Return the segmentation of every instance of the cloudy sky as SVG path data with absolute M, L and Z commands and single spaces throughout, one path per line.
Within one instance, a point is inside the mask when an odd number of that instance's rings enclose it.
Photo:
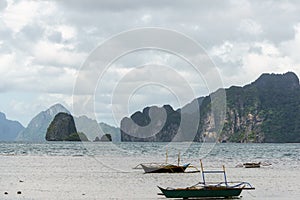
M 148 105 L 159 105 L 170 103 L 176 108 L 183 105 L 193 99 L 182 98 L 185 94 L 187 84 L 195 96 L 206 95 L 215 88 L 208 86 L 209 82 L 215 78 L 208 80 L 207 75 L 194 71 L 190 65 L 179 56 L 162 51 L 145 49 L 127 54 L 112 62 L 90 90 L 87 78 L 78 83 L 78 77 L 84 73 L 82 69 L 92 53 L 101 45 L 122 32 L 143 27 L 154 27 L 171 30 L 187 36 L 199 44 L 215 65 L 224 87 L 235 85 L 241 86 L 253 81 L 262 73 L 283 73 L 291 70 L 300 76 L 300 3 L 296 1 L 250 1 L 245 0 L 219 1 L 180 1 L 172 0 L 162 1 L 134 0 L 130 1 L 120 0 L 67 0 L 63 1 L 57 0 L 0 0 L 0 70 L 1 74 L 0 83 L 0 111 L 5 113 L 9 119 L 19 120 L 24 126 L 39 112 L 56 103 L 61 103 L 72 111 L 74 107 L 74 99 L 83 98 L 85 103 L 91 103 L 89 107 L 83 106 L 78 114 L 84 114 L 117 126 L 122 115 L 131 113 Z M 129 92 L 129 97 L 125 99 L 127 113 L 112 113 L 120 104 L 111 97 L 121 98 L 123 93 Z M 80 87 L 84 90 L 94 92 L 74 94 L 74 87 Z M 135 82 L 135 87 L 126 87 L 126 84 Z M 136 39 L 132 38 L 126 43 L 134 43 Z M 174 41 L 175 45 L 180 45 L 180 41 Z M 104 67 L 99 64 L 98 68 Z

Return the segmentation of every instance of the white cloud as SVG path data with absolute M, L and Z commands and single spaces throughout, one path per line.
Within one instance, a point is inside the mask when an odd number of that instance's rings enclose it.
M 240 63 L 246 53 L 248 53 L 251 44 L 243 42 L 228 41 L 224 41 L 224 43 L 219 46 L 216 46 L 212 47 L 209 53 L 211 55 L 216 58 L 220 59 L 222 62 L 223 63 L 231 63 L 236 65 L 236 64 Z M 223 66 L 218 66 L 221 67 Z
M 152 16 L 148 14 L 144 14 L 146 15 L 143 15 L 141 19 L 144 23 L 148 23 L 152 20 Z
M 68 68 L 48 66 L 37 65 L 33 64 L 31 58 L 24 59 L 19 62 L 16 54 L 12 53 L 13 54 L 8 54 L 0 55 L 0 61 L 1 65 L 0 70 L 2 78 L 0 79 L 1 91 L 17 91 L 38 92 L 61 93 L 72 94 L 73 83 L 77 74 L 77 70 L 75 69 Z
M 36 1 L 28 0 L 18 1 L 8 0 L 8 4 L 5 10 L 0 15 L 3 21 L 7 27 L 11 29 L 16 33 L 20 31 L 23 27 L 34 22 L 36 20 L 41 20 L 38 18 L 52 14 L 54 12 L 55 8 L 54 4 L 50 2 L 45 1 L 41 2 L 42 1 Z
M 15 63 L 14 62 L 15 58 L 14 54 L 4 54 L 0 55 L 0 61 L 1 65 L 0 70 L 1 75 L 2 75 L 8 72 L 9 67 L 14 67 Z
M 65 67 L 65 66 L 78 68 L 83 62 L 87 56 L 87 55 L 88 54 L 74 51 L 73 52 L 74 46 L 48 42 L 49 41 L 39 41 L 33 48 L 33 57 L 35 58 L 35 62 L 46 65 L 48 64 L 58 66 Z
M 243 56 L 243 72 L 244 70 L 246 76 L 249 77 L 253 77 L 253 80 L 259 76 L 260 74 L 265 72 L 272 73 L 283 73 L 289 70 L 288 68 L 291 66 L 291 59 L 282 55 L 279 49 L 270 43 L 264 42 L 256 45 L 258 45 L 262 48 L 262 53 L 261 54 L 253 53 L 249 53 Z
M 77 32 L 75 28 L 71 26 L 65 25 L 60 25 L 56 27 L 55 26 L 54 31 L 55 29 L 60 32 L 61 32 L 62 36 L 64 40 L 68 40 L 76 38 L 77 34 Z
M 3 21 L 5 22 L 6 26 L 10 28 L 15 32 L 16 32 L 20 31 L 22 27 L 31 22 L 35 16 L 39 7 L 39 6 L 38 2 L 30 1 L 22 1 L 18 3 L 16 3 L 12 1 L 8 1 L 8 5 L 6 9 L 2 14 Z
M 299 68 L 293 66 L 295 60 L 291 56 L 287 56 L 284 52 L 281 46 L 277 46 L 270 41 L 250 42 L 233 42 L 226 41 L 221 46 L 213 47 L 211 51 L 211 54 L 218 64 L 218 66 L 223 76 L 226 87 L 233 85 L 238 85 L 242 86 L 253 81 L 257 78 L 263 73 L 284 73 L 288 71 L 293 71 L 299 74 Z
M 299 64 L 300 62 L 300 58 L 299 54 L 300 50 L 300 23 L 299 23 L 293 27 L 295 32 L 294 37 L 292 40 L 286 41 L 281 44 L 281 47 L 285 55 L 288 56 L 294 60 L 294 64 Z
M 113 35 L 126 30 L 146 26 L 153 26 L 172 29 L 187 34 L 206 48 L 218 67 L 226 86 L 237 85 L 244 85 L 255 80 L 262 72 L 285 72 L 291 70 L 300 75 L 300 58 L 298 54 L 300 45 L 300 27 L 299 22 L 300 4 L 295 1 L 251 1 L 247 0 L 215 1 L 179 1 L 175 0 L 161 1 L 118 1 L 110 0 L 82 2 L 82 0 L 62 1 L 10 0 L 6 3 L 0 3 L 0 70 L 1 76 L 0 83 L 0 92 L 7 92 L 8 99 L 11 94 L 7 91 L 16 92 L 23 91 L 39 99 L 35 104 L 42 104 L 46 106 L 61 101 L 69 105 L 73 86 L 80 66 L 84 61 L 89 53 L 100 43 Z M 197 96 L 208 93 L 203 76 L 192 70 L 188 64 L 175 56 L 162 53 L 152 53 L 149 51 L 140 53 L 137 52 L 119 59 L 107 70 L 103 80 L 102 90 L 103 97 L 97 99 L 96 105 L 102 108 L 97 110 L 96 116 L 108 117 L 112 109 L 109 103 L 109 96 L 117 83 L 137 66 L 145 64 L 167 65 L 172 67 L 194 89 Z M 146 87 L 139 91 L 134 101 L 147 103 L 165 102 L 165 90 L 155 89 L 156 95 L 152 96 L 145 91 L 153 89 Z M 180 86 L 180 79 L 172 78 L 170 73 L 162 71 L 157 75 L 157 79 L 162 79 L 174 86 Z M 32 102 L 33 98 L 25 98 L 21 100 L 15 97 L 11 104 L 21 107 Z M 146 73 L 133 73 L 132 76 L 139 76 L 146 80 L 151 75 L 151 71 Z M 79 86 L 84 89 L 89 86 L 90 77 L 87 76 L 83 86 Z M 17 112 L 23 117 L 22 113 L 12 108 L 10 112 Z M 89 102 L 94 100 L 89 96 L 86 101 Z M 87 108 L 92 116 L 92 108 Z
M 254 21 L 255 20 L 249 19 L 243 19 L 243 21 L 242 19 L 239 27 L 238 30 L 242 32 L 244 32 L 251 35 L 258 35 L 262 33 L 263 31 L 261 25 Z

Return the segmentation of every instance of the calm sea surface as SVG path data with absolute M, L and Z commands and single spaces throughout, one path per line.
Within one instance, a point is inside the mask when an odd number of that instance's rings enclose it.
M 200 143 L 102 143 L 50 142 L 52 143 L 0 143 L 0 199 L 166 199 L 162 196 L 157 195 L 158 191 L 157 185 L 165 187 L 185 187 L 193 185 L 201 180 L 201 175 L 197 173 L 173 174 L 144 174 L 142 169 L 131 169 L 140 163 L 157 162 L 165 162 L 167 151 L 169 163 L 177 163 L 180 152 L 180 163 L 190 163 L 197 168 L 200 168 L 198 160 L 203 159 L 204 168 L 208 170 L 219 170 L 225 164 L 228 181 L 248 181 L 257 189 L 255 191 L 242 191 L 242 199 L 248 200 L 253 199 L 300 199 L 300 144 L 236 144 L 228 143 L 222 144 Z M 266 165 L 271 164 L 260 168 L 246 169 L 235 166 L 245 162 L 261 162 Z M 217 175 L 211 175 L 207 180 L 218 181 L 224 180 Z M 18 190 L 22 194 L 17 194 Z

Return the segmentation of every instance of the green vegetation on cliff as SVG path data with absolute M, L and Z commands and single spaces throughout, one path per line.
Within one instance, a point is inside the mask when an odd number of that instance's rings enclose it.
M 100 140 L 98 136 L 94 139 L 94 142 L 111 142 L 112 140 L 112 138 L 110 134 L 105 134 L 104 136 L 103 134 Z
M 45 137 L 47 141 L 88 141 L 88 140 L 85 134 L 81 132 L 77 132 L 74 120 L 72 115 L 70 114 L 61 112 L 61 113 L 56 114 L 53 120 L 50 124 L 48 128 L 47 127 L 46 137 Z
M 227 110 L 226 121 L 221 136 L 223 140 L 227 139 L 232 142 L 300 142 L 300 89 L 298 76 L 291 72 L 284 74 L 263 74 L 254 82 L 243 87 L 232 87 L 226 90 L 227 98 Z
M 69 136 L 63 139 L 63 141 L 89 141 L 87 137 L 84 133 L 80 132 L 76 132 L 69 135 Z
M 291 72 L 283 74 L 263 74 L 254 82 L 243 87 L 239 87 L 233 86 L 225 90 L 226 92 L 226 111 L 225 120 L 219 122 L 224 125 L 220 131 L 216 131 L 215 127 L 220 117 L 213 115 L 211 109 L 211 96 L 201 97 L 192 102 L 198 101 L 200 113 L 200 117 L 198 130 L 193 140 L 200 142 L 204 140 L 212 141 L 217 140 L 221 142 L 274 142 L 278 143 L 293 142 L 300 142 L 300 88 L 298 76 Z M 174 111 L 170 105 L 166 105 L 163 107 L 167 113 L 167 120 L 161 131 L 154 135 L 149 132 L 150 137 L 145 137 L 141 138 L 135 137 L 140 130 L 147 131 L 146 129 L 138 128 L 130 123 L 130 119 L 142 127 L 147 126 L 150 122 L 149 114 L 146 107 L 142 112 L 136 112 L 129 118 L 124 118 L 121 122 L 121 135 L 122 141 L 155 141 L 170 142 L 181 130 L 177 130 L 180 125 L 180 119 L 184 117 L 193 123 L 196 116 L 193 110 L 198 110 L 189 105 L 184 107 L 186 111 L 183 109 Z M 188 134 L 188 128 L 183 127 L 185 134 Z M 184 141 L 185 136 L 178 139 Z M 159 122 L 159 119 L 152 119 Z M 147 132 L 142 134 L 147 136 Z

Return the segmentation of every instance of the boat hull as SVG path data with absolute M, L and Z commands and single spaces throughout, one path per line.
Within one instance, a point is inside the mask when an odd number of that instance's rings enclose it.
M 167 198 L 187 198 L 206 197 L 226 197 L 224 198 L 231 197 L 236 197 L 240 195 L 242 191 L 242 188 L 223 188 L 217 189 L 219 188 L 211 189 L 202 188 L 200 189 L 164 189 L 160 187 L 159 188 L 162 192 Z
M 245 163 L 243 164 L 245 168 L 260 168 L 260 163 Z
M 144 169 L 145 173 L 183 173 L 189 165 L 189 164 L 181 166 L 172 165 L 160 166 L 148 166 L 141 164 L 142 168 Z

